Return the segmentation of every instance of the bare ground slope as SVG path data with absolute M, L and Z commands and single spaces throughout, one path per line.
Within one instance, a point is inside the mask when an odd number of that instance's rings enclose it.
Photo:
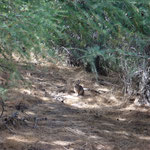
M 97 83 L 92 75 L 86 73 L 78 68 L 71 68 L 50 64 L 45 64 L 41 65 L 35 65 L 34 68 L 30 68 L 20 65 L 19 68 L 27 83 L 29 84 L 24 84 L 24 82 L 18 81 L 20 85 L 9 90 L 3 117 L 0 122 L 0 150 L 150 150 L 150 114 L 149 109 L 137 107 L 132 102 L 128 102 L 123 97 L 120 90 L 121 88 L 116 77 L 100 77 L 100 84 Z M 82 84 L 85 89 L 85 96 L 77 96 L 73 91 L 72 82 L 79 79 L 80 79 Z M 16 118 L 11 116 L 17 114 Z M 8 120 L 12 117 L 12 120 Z

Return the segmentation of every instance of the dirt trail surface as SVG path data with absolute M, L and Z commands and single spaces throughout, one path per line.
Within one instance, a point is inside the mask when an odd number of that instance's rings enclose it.
M 78 68 L 71 68 L 63 66 L 50 64 L 43 64 L 41 65 L 33 65 L 33 67 L 19 66 L 19 68 L 26 82 L 19 81 L 19 86 L 10 89 L 8 93 L 8 98 L 5 103 L 5 109 L 3 117 L 0 122 L 0 150 L 150 150 L 150 113 L 148 108 L 143 108 L 135 106 L 131 97 L 130 102 L 123 98 L 118 81 L 117 77 L 99 77 L 99 83 L 95 80 L 93 75 L 89 74 Z M 73 92 L 73 81 L 79 80 L 81 80 L 81 84 L 85 90 L 85 96 L 77 96 L 77 94 Z

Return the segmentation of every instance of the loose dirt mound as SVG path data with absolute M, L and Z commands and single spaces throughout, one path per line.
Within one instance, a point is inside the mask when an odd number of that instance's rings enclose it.
M 0 122 L 0 150 L 150 150 L 150 112 L 145 108 L 136 108 L 132 102 L 130 103 L 125 100 L 121 94 L 120 87 L 118 84 L 117 78 L 113 77 L 99 77 L 99 83 L 95 80 L 93 75 L 90 75 L 78 68 L 74 69 L 62 66 L 58 66 L 51 64 L 47 64 L 45 65 L 35 65 L 34 68 L 30 68 L 23 66 L 18 66 L 26 82 L 20 82 L 18 87 L 13 88 L 9 90 L 8 96 L 3 117 Z M 81 83 L 85 90 L 85 96 L 78 96 L 73 91 L 73 82 L 77 80 L 81 80 Z

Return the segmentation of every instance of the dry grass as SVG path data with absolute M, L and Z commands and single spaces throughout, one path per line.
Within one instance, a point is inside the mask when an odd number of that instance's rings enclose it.
M 6 109 L 4 113 L 4 117 L 9 115 L 18 110 L 16 110 L 15 106 L 22 102 L 27 108 L 24 113 L 19 112 L 19 117 L 24 117 L 26 112 L 31 118 L 37 117 L 42 118 L 46 117 L 48 119 L 46 120 L 39 121 L 36 128 L 34 128 L 34 121 L 31 120 L 27 122 L 27 125 L 23 124 L 12 125 L 8 126 L 13 130 L 13 134 L 7 129 L 0 128 L 0 150 L 75 150 L 146 150 L 150 150 L 150 115 L 149 110 L 145 108 L 135 107 L 133 103 L 129 103 L 122 95 L 120 85 L 117 85 L 118 82 L 117 77 L 100 77 L 101 80 L 105 81 L 104 84 L 99 84 L 94 80 L 94 76 L 85 72 L 81 69 L 77 68 L 71 68 L 59 65 L 50 64 L 49 62 L 41 65 L 36 65 L 34 70 L 28 69 L 20 65 L 19 67 L 23 76 L 30 86 L 24 85 L 23 82 L 18 82 L 20 83 L 17 88 L 10 89 L 8 95 L 8 99 L 6 102 Z M 72 82 L 79 79 L 85 89 L 85 96 L 77 96 L 73 91 Z

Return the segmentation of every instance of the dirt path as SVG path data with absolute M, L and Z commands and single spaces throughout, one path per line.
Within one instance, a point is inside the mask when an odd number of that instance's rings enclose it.
M 132 102 L 124 104 L 124 100 L 119 89 L 121 88 L 117 84 L 117 78 L 100 77 L 100 84 L 97 84 L 93 76 L 86 73 L 80 69 L 76 68 L 76 69 L 48 64 L 49 65 L 36 66 L 33 68 L 28 68 L 24 66 L 20 66 L 21 72 L 28 84 L 27 85 L 20 81 L 19 87 L 10 89 L 3 118 L 10 116 L 17 111 L 19 119 L 12 122 L 7 127 L 0 127 L 0 150 L 150 150 L 150 113 L 148 109 L 135 107 Z M 82 84 L 86 89 L 85 96 L 78 96 L 72 92 L 72 81 L 78 80 L 79 78 Z

